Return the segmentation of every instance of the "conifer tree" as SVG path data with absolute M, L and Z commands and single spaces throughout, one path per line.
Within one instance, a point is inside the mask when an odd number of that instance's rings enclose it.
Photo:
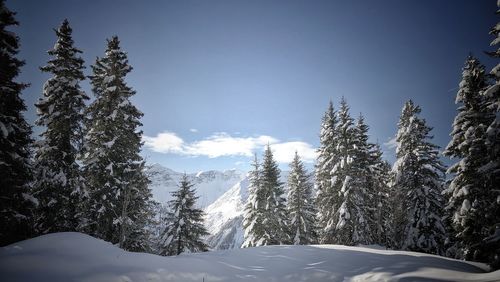
M 189 181 L 186 175 L 184 175 L 179 186 L 179 190 L 172 192 L 173 199 L 168 203 L 170 211 L 167 213 L 166 222 L 166 227 L 162 235 L 160 251 L 160 255 L 178 255 L 184 252 L 203 252 L 208 250 L 208 246 L 202 241 L 202 237 L 209 234 L 206 230 L 203 224 L 203 210 L 195 208 L 196 202 L 199 197 L 195 195 L 194 185 Z
M 19 38 L 6 28 L 19 25 L 14 17 L 15 13 L 10 11 L 5 5 L 3 0 L 0 0 L 0 106 L 0 224 L 0 247 L 29 237 L 31 232 L 31 209 L 36 201 L 29 193 L 32 176 L 30 159 L 31 153 L 31 128 L 25 120 L 23 112 L 27 109 L 21 97 L 21 91 L 26 88 L 27 84 L 16 82 L 16 78 L 25 62 L 16 58 L 19 48 Z
M 374 184 L 378 180 L 373 177 L 372 168 L 374 160 L 372 160 L 372 151 L 375 145 L 368 141 L 368 133 L 369 127 L 365 122 L 363 115 L 361 113 L 354 128 L 354 143 L 352 168 L 354 192 L 357 198 L 355 209 L 355 228 L 357 239 L 357 243 L 366 244 L 370 244 L 374 243 L 375 221 L 375 212 L 376 206 L 374 205 L 376 198 L 376 188 Z
M 484 67 L 476 58 L 469 56 L 466 61 L 463 71 L 462 79 L 455 103 L 460 104 L 453 126 L 452 139 L 445 150 L 444 155 L 457 159 L 457 163 L 450 167 L 448 171 L 452 176 L 449 187 L 446 191 L 448 198 L 447 209 L 449 213 L 454 235 L 451 239 L 454 244 L 452 247 L 456 257 L 479 261 L 488 261 L 488 250 L 483 247 L 483 240 L 489 236 L 495 221 L 499 217 L 495 212 L 495 184 L 489 181 L 493 171 L 495 160 L 489 162 L 491 155 L 496 154 L 488 149 L 488 145 L 490 140 L 488 134 L 488 126 L 493 123 L 494 117 L 485 99 L 486 95 L 481 95 L 487 86 L 487 80 Z
M 260 182 L 263 190 L 264 206 L 264 211 L 265 217 L 262 223 L 265 231 L 265 235 L 261 241 L 262 245 L 272 245 L 289 243 L 290 239 L 288 236 L 289 233 L 287 229 L 288 224 L 286 210 L 286 205 L 284 195 L 284 189 L 283 184 L 280 180 L 280 170 L 273 156 L 270 146 L 268 144 L 264 152 Z
M 373 233 L 373 243 L 389 247 L 391 247 L 391 238 L 393 227 L 391 223 L 393 209 L 390 200 L 391 191 L 389 186 L 390 178 L 390 172 L 391 168 L 388 162 L 382 159 L 382 152 L 379 145 L 376 143 L 370 152 L 370 158 L 371 162 L 369 180 L 370 189 L 374 192 L 371 204 L 374 210 L 372 226 L 371 229 Z
M 500 182 L 500 62 L 489 72 L 494 79 L 494 83 L 487 88 L 484 92 L 484 98 L 488 112 L 492 115 L 491 120 L 486 131 L 486 144 L 488 155 L 488 162 L 480 169 L 487 176 L 486 183 L 488 189 L 488 193 L 489 204 L 485 213 L 485 217 L 490 230 L 490 235 L 485 238 L 484 257 L 496 269 L 500 268 L 500 190 L 498 186 Z M 496 59 L 500 58 L 500 23 L 498 23 L 491 29 L 490 34 L 494 35 L 495 39 L 491 42 L 490 46 L 497 46 L 496 50 L 487 54 Z M 496 5 L 500 7 L 500 1 Z M 497 10 L 497 14 L 500 14 L 500 10 Z
M 262 245 L 261 239 L 268 240 L 271 238 L 264 238 L 265 234 L 264 226 L 262 224 L 265 214 L 264 209 L 265 200 L 260 180 L 261 180 L 261 174 L 260 165 L 256 154 L 252 165 L 253 169 L 249 172 L 248 179 L 249 183 L 248 188 L 248 198 L 244 210 L 243 229 L 244 227 L 244 242 L 242 247 L 252 247 Z
M 444 168 L 438 157 L 437 146 L 428 141 L 433 137 L 429 135 L 431 128 L 426 125 L 425 120 L 418 117 L 421 109 L 410 100 L 404 105 L 398 126 L 396 160 L 393 169 L 393 185 L 396 192 L 395 204 L 399 203 L 395 208 L 399 213 L 394 224 L 397 231 L 395 235 L 396 245 L 403 249 L 438 254 L 442 254 L 446 234 L 442 220 L 444 200 L 441 194 L 443 189 L 444 175 Z
M 84 138 L 85 143 L 83 161 L 86 180 L 90 195 L 87 205 L 88 212 L 87 219 L 83 226 L 86 231 L 107 241 L 118 243 L 120 247 L 129 250 L 144 250 L 148 248 L 144 244 L 149 236 L 146 226 L 151 218 L 152 209 L 151 200 L 151 192 L 148 186 L 149 181 L 144 171 L 145 162 L 140 155 L 142 130 L 138 129 L 141 125 L 140 119 L 143 115 L 129 100 L 136 92 L 126 85 L 125 77 L 132 69 L 128 62 L 126 53 L 120 49 L 118 37 L 114 36 L 108 41 L 105 56 L 97 59 L 95 65 L 91 66 L 94 74 L 90 77 L 95 100 L 88 108 L 86 126 L 88 131 Z
M 40 136 L 41 140 L 37 143 L 35 159 L 36 169 L 34 195 L 39 201 L 36 218 L 36 227 L 39 233 L 44 233 L 76 230 L 80 213 L 79 208 L 85 192 L 77 159 L 81 147 L 83 112 L 88 97 L 80 88 L 79 83 L 85 78 L 82 71 L 84 62 L 78 54 L 82 52 L 73 46 L 72 31 L 67 20 L 64 20 L 59 29 L 55 31 L 58 39 L 53 49 L 47 52 L 53 57 L 41 70 L 53 75 L 44 85 L 43 96 L 36 105 L 39 118 L 35 123 L 39 126 L 45 127 Z
M 312 244 L 317 241 L 317 234 L 315 222 L 316 208 L 315 210 L 313 195 L 313 186 L 310 180 L 310 176 L 307 172 L 297 152 L 295 152 L 295 156 L 290 166 L 290 173 L 288 179 L 288 188 L 287 209 L 290 220 L 289 228 L 290 232 L 290 238 L 292 238 L 292 243 L 296 245 L 303 245 Z
M 340 107 L 337 114 L 338 118 L 337 133 L 338 134 L 337 153 L 338 158 L 332 169 L 331 176 L 331 180 L 333 187 L 333 191 L 339 195 L 340 204 L 334 214 L 333 223 L 335 227 L 334 243 L 346 245 L 354 245 L 360 240 L 357 228 L 357 224 L 359 212 L 359 204 L 361 200 L 361 196 L 358 189 L 359 187 L 355 181 L 353 163 L 355 152 L 355 132 L 353 126 L 353 120 L 349 113 L 349 107 L 345 99 L 342 98 Z
M 335 229 L 334 220 L 334 214 L 339 206 L 340 202 L 338 193 L 333 190 L 331 173 L 335 163 L 337 162 L 337 147 L 338 143 L 337 136 L 337 119 L 332 102 L 330 101 L 328 108 L 322 119 L 320 134 L 320 146 L 317 151 L 318 155 L 315 170 L 315 176 L 317 193 L 316 200 L 316 205 L 318 212 L 317 219 L 319 242 L 324 244 L 334 242 L 334 233 Z

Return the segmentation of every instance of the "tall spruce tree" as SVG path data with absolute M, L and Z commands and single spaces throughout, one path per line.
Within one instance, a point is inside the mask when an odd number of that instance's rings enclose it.
M 0 247 L 29 237 L 31 232 L 31 209 L 36 201 L 30 194 L 30 182 L 32 178 L 32 169 L 30 161 L 32 140 L 30 136 L 31 128 L 25 120 L 23 112 L 27 109 L 21 97 L 21 91 L 26 88 L 27 84 L 16 82 L 15 79 L 19 74 L 24 62 L 15 57 L 19 50 L 19 38 L 6 28 L 19 25 L 14 17 L 15 13 L 10 11 L 5 5 L 3 0 L 0 0 L 0 106 L 0 224 Z
M 148 186 L 149 181 L 144 171 L 145 162 L 140 155 L 142 130 L 138 129 L 141 125 L 140 119 L 143 115 L 129 100 L 136 92 L 126 85 L 125 77 L 132 69 L 128 62 L 126 53 L 120 49 L 118 37 L 114 36 L 108 41 L 105 56 L 97 59 L 95 65 L 91 66 L 94 74 L 90 77 L 95 100 L 89 107 L 87 112 L 88 118 L 86 122 L 87 132 L 84 139 L 85 143 L 83 160 L 86 182 L 89 189 L 90 198 L 87 203 L 88 215 L 84 227 L 86 231 L 107 241 L 119 244 L 121 248 L 134 251 L 148 249 L 144 244 L 149 236 L 146 226 L 151 217 L 151 192 Z
M 194 185 L 190 182 L 185 174 L 184 175 L 179 186 L 179 190 L 172 192 L 173 199 L 168 203 L 170 211 L 166 215 L 166 227 L 161 238 L 160 255 L 178 255 L 184 252 L 203 252 L 208 250 L 208 246 L 203 242 L 202 237 L 209 234 L 206 230 L 203 224 L 203 211 L 195 207 L 196 202 L 199 197 L 195 195 Z
M 368 182 L 373 193 L 373 198 L 370 205 L 373 209 L 373 220 L 371 229 L 373 233 L 373 243 L 389 247 L 391 242 L 390 237 L 392 234 L 393 227 L 391 221 L 393 210 L 390 200 L 391 191 L 389 186 L 390 178 L 390 172 L 391 168 L 388 162 L 382 159 L 382 152 L 379 145 L 375 144 L 370 152 L 370 174 L 368 177 Z
M 286 210 L 286 205 L 284 195 L 284 189 L 283 184 L 280 180 L 280 171 L 271 151 L 270 145 L 267 146 L 264 152 L 260 181 L 263 193 L 264 205 L 264 221 L 262 222 L 265 232 L 264 240 L 261 240 L 262 245 L 268 245 L 285 244 L 290 242 L 289 233 L 287 229 L 288 225 Z
M 458 159 L 456 163 L 447 170 L 452 176 L 449 187 L 446 191 L 448 199 L 447 209 L 453 229 L 452 246 L 456 257 L 479 261 L 488 261 L 488 250 L 483 247 L 483 240 L 490 235 L 493 223 L 498 218 L 498 214 L 493 213 L 496 199 L 494 191 L 495 184 L 489 182 L 492 171 L 489 170 L 494 162 L 490 163 L 490 154 L 494 154 L 487 146 L 489 140 L 487 131 L 494 118 L 482 94 L 487 86 L 487 80 L 484 67 L 476 58 L 469 56 L 466 61 L 463 70 L 462 79 L 455 103 L 460 104 L 453 125 L 452 138 L 445 151 L 444 155 Z
M 53 57 L 41 70 L 53 75 L 44 85 L 43 96 L 36 104 L 39 118 L 35 123 L 45 129 L 40 135 L 41 139 L 37 144 L 35 158 L 36 170 L 34 190 L 35 197 L 39 200 L 39 204 L 36 215 L 36 228 L 39 233 L 44 233 L 64 231 L 72 231 L 77 230 L 80 204 L 85 194 L 85 190 L 77 159 L 81 147 L 83 114 L 85 102 L 89 98 L 80 88 L 79 83 L 85 78 L 82 71 L 84 62 L 78 54 L 82 52 L 73 46 L 72 31 L 67 20 L 64 20 L 61 26 L 55 31 L 58 39 L 53 49 L 47 52 Z
M 486 144 L 488 155 L 488 162 L 480 169 L 487 176 L 486 183 L 488 190 L 489 204 L 485 212 L 487 221 L 490 231 L 490 235 L 485 238 L 484 255 L 486 260 L 490 262 L 495 269 L 500 269 L 500 190 L 498 186 L 500 182 L 500 62 L 489 72 L 494 79 L 494 83 L 487 88 L 483 93 L 487 109 L 492 116 L 491 121 L 486 130 L 487 139 Z M 494 35 L 495 39 L 491 42 L 490 46 L 497 46 L 496 50 L 487 54 L 496 59 L 500 58 L 500 23 L 498 23 L 491 29 L 490 34 Z M 500 9 L 495 13 L 500 14 Z M 497 2 L 497 6 L 500 6 L 500 2 Z
M 319 242 L 324 244 L 334 242 L 335 229 L 334 220 L 334 214 L 340 204 L 339 195 L 333 189 L 331 173 L 335 163 L 337 162 L 337 147 L 338 143 L 337 130 L 337 117 L 331 100 L 322 120 L 320 135 L 320 145 L 317 151 L 318 155 L 315 170 L 315 176 L 317 193 L 316 200 L 316 205 L 318 212 L 317 219 Z
M 339 194 L 339 202 L 333 218 L 333 223 L 335 227 L 334 244 L 353 245 L 359 243 L 360 237 L 358 228 L 359 212 L 359 206 L 362 196 L 359 190 L 359 185 L 357 185 L 353 161 L 355 156 L 355 133 L 353 119 L 349 113 L 349 107 L 345 99 L 342 98 L 339 110 L 337 114 L 338 118 L 337 132 L 338 136 L 337 151 L 337 161 L 332 168 L 331 179 L 334 193 Z
M 375 216 L 376 207 L 375 203 L 376 197 L 376 189 L 375 182 L 377 181 L 372 172 L 372 165 L 374 165 L 374 160 L 372 160 L 372 151 L 375 145 L 369 142 L 368 131 L 370 129 L 361 113 L 354 128 L 354 141 L 352 169 L 353 171 L 353 183 L 357 199 L 355 208 L 356 216 L 355 228 L 357 235 L 357 243 L 370 244 L 374 243 L 375 227 L 376 227 Z
M 290 166 L 290 173 L 288 177 L 288 192 L 287 205 L 288 215 L 290 219 L 289 227 L 290 235 L 293 244 L 298 245 L 305 245 L 317 242 L 317 233 L 315 221 L 316 211 L 313 195 L 313 186 L 310 180 L 310 176 L 306 170 L 297 152 L 295 152 L 295 156 Z
M 248 198 L 244 210 L 243 229 L 244 227 L 244 242 L 242 247 L 252 247 L 262 245 L 262 241 L 260 240 L 266 241 L 270 239 L 265 237 L 266 235 L 262 222 L 264 222 L 265 210 L 265 201 L 263 191 L 261 184 L 261 169 L 256 154 L 252 165 L 253 169 L 248 173 Z
M 395 237 L 397 246 L 403 249 L 438 254 L 442 254 L 446 234 L 442 220 L 444 201 L 442 194 L 445 169 L 439 159 L 437 146 L 428 141 L 433 138 L 429 134 L 431 130 L 426 124 L 424 119 L 417 117 L 422 110 L 410 100 L 404 105 L 398 126 L 396 160 L 393 169 L 394 178 L 393 183 L 396 194 L 395 202 L 400 202 L 396 208 L 399 213 L 394 224 L 398 230 Z

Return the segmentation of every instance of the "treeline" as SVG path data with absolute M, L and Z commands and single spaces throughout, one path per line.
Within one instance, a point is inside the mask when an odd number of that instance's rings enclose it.
M 261 163 L 256 156 L 249 177 L 250 183 L 244 221 L 245 235 L 244 247 L 278 244 L 380 244 L 395 249 L 418 251 L 489 263 L 499 268 L 500 238 L 500 120 L 500 64 L 488 74 L 476 58 L 469 56 L 463 69 L 463 76 L 457 96 L 458 111 L 451 134 L 452 139 L 443 154 L 457 161 L 447 170 L 441 162 L 438 147 L 432 143 L 431 128 L 420 115 L 421 109 L 411 101 L 405 103 L 398 123 L 396 161 L 392 166 L 383 160 L 380 146 L 369 142 L 368 126 L 361 114 L 355 121 L 344 98 L 337 109 L 330 103 L 322 119 L 318 152 L 313 181 L 297 154 L 290 166 L 291 171 L 287 182 L 288 196 L 280 180 L 280 171 L 268 145 Z M 0 217 L 0 246 L 38 235 L 54 232 L 80 231 L 113 243 L 127 250 L 152 252 L 166 255 L 208 250 L 201 238 L 207 234 L 202 221 L 203 212 L 194 207 L 197 199 L 193 186 L 185 177 L 165 209 L 151 199 L 144 159 L 140 156 L 142 131 L 140 120 L 143 114 L 129 101 L 136 92 L 126 84 L 126 76 L 132 69 L 116 35 L 108 40 L 105 53 L 93 63 L 91 76 L 83 75 L 84 63 L 72 39 L 72 31 L 66 19 L 56 31 L 57 42 L 49 52 L 51 59 L 41 70 L 51 75 L 44 85 L 42 96 L 36 104 L 38 118 L 36 122 L 43 130 L 36 142 L 32 138 L 32 129 L 23 116 L 26 107 L 20 94 L 29 85 L 15 81 L 24 62 L 16 58 L 19 48 L 18 37 L 6 28 L 17 25 L 14 15 L 0 0 Z M 88 78 L 92 86 L 93 100 L 81 89 L 80 83 Z M 499 44 L 500 25 L 490 31 L 496 38 L 491 45 Z M 500 49 L 488 54 L 496 58 L 500 57 Z
M 401 113 L 396 136 L 396 160 L 392 167 L 383 159 L 379 145 L 368 142 L 368 128 L 362 115 L 355 120 L 351 117 L 347 101 L 343 97 L 338 110 L 330 103 L 321 123 L 320 140 L 314 178 L 316 191 L 313 191 L 312 176 L 304 168 L 297 153 L 290 167 L 291 171 L 288 180 L 289 195 L 285 198 L 284 183 L 279 182 L 280 172 L 268 146 L 264 154 L 262 164 L 255 158 L 250 176 L 249 196 L 246 204 L 244 221 L 245 237 L 244 247 L 279 244 L 340 244 L 344 245 L 379 244 L 393 249 L 423 252 L 463 259 L 490 263 L 495 268 L 500 268 L 500 64 L 493 68 L 488 75 L 477 58 L 470 56 L 466 59 L 455 103 L 459 106 L 454 122 L 450 141 L 442 155 L 452 158 L 456 163 L 447 169 L 441 161 L 438 146 L 432 143 L 431 128 L 420 115 L 422 109 L 411 100 L 405 103 Z M 500 41 L 500 25 L 496 25 L 490 32 L 495 38 L 491 45 L 497 45 Z M 500 57 L 500 49 L 487 53 L 494 58 Z
M 1 93 L 0 98 L 0 204 L 1 208 L 0 241 L 1 246 L 38 235 L 56 232 L 76 231 L 85 233 L 112 243 L 126 250 L 166 254 L 177 254 L 184 251 L 206 250 L 207 246 L 198 238 L 206 233 L 201 222 L 202 211 L 194 208 L 195 197 L 187 178 L 182 182 L 170 205 L 170 211 L 165 217 L 165 207 L 153 201 L 143 159 L 140 154 L 142 143 L 141 119 L 143 115 L 129 100 L 136 92 L 126 84 L 126 76 L 132 69 L 128 62 L 126 53 L 121 50 L 119 38 L 115 36 L 108 40 L 104 56 L 97 58 L 91 68 L 93 73 L 86 78 L 83 73 L 85 66 L 79 49 L 74 46 L 71 27 L 66 19 L 56 31 L 57 40 L 54 46 L 48 53 L 52 58 L 40 70 L 51 75 L 43 87 L 43 94 L 36 104 L 38 118 L 35 123 L 44 130 L 36 141 L 31 139 L 32 130 L 22 114 L 27 109 L 20 96 L 21 92 L 28 85 L 14 81 L 24 63 L 15 57 L 19 49 L 18 36 L 5 28 L 17 25 L 13 12 L 9 11 L 2 0 L 0 6 Z M 88 78 L 91 82 L 93 98 L 88 106 L 90 98 L 80 87 L 80 82 Z

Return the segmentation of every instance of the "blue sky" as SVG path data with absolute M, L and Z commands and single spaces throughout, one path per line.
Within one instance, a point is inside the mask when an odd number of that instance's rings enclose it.
M 354 117 L 363 112 L 370 127 L 371 141 L 385 143 L 396 133 L 396 125 L 403 102 L 411 98 L 423 108 L 423 115 L 434 129 L 435 141 L 440 147 L 447 144 L 456 107 L 454 99 L 461 76 L 461 68 L 467 55 L 472 52 L 490 69 L 495 62 L 484 54 L 492 38 L 487 31 L 497 22 L 495 1 L 267 1 L 76 1 L 48 1 L 7 0 L 8 7 L 17 12 L 21 26 L 15 29 L 21 40 L 20 58 L 27 61 L 19 80 L 32 84 L 23 94 L 29 109 L 26 115 L 31 123 L 37 118 L 33 103 L 41 96 L 43 84 L 49 77 L 38 70 L 49 58 L 46 53 L 54 44 L 56 39 L 53 30 L 67 17 L 72 27 L 76 47 L 83 51 L 87 76 L 94 60 L 104 52 L 106 38 L 118 35 L 134 69 L 127 81 L 138 93 L 132 100 L 144 112 L 143 127 L 146 144 L 142 153 L 149 163 L 157 162 L 173 169 L 188 172 L 212 169 L 248 169 L 252 152 L 260 153 L 266 144 L 270 143 L 284 169 L 296 148 L 309 162 L 313 160 L 318 138 L 321 117 L 330 99 L 337 106 L 341 96 L 346 97 Z M 393 150 L 384 144 L 387 159 L 393 160 Z M 88 80 L 81 84 L 90 95 Z

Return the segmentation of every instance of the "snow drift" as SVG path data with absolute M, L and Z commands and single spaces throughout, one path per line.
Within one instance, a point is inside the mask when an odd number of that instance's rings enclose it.
M 79 233 L 55 233 L 16 243 L 0 249 L 0 276 L 3 281 L 207 281 L 389 281 L 442 280 L 453 281 L 500 281 L 500 271 L 485 273 L 487 267 L 482 264 L 465 262 L 432 255 L 408 252 L 380 250 L 366 247 L 349 247 L 334 245 L 296 246 L 272 246 L 182 255 L 174 257 L 163 257 L 149 254 L 126 252 L 107 242 Z

